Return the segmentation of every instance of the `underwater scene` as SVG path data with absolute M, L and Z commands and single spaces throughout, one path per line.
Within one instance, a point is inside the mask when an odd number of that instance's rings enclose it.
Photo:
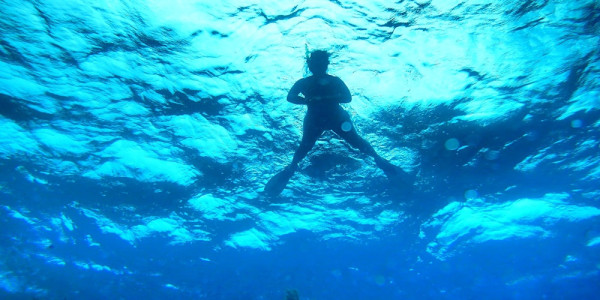
M 600 299 L 600 3 L 596 0 L 485 1 L 481 0 L 284 0 L 172 0 L 0 0 L 0 287 L 1 299 L 508 299 Z

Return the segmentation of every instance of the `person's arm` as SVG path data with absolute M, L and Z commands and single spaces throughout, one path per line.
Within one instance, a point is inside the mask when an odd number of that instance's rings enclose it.
M 339 103 L 347 103 L 351 102 L 352 98 L 351 94 L 348 88 L 344 82 L 340 79 L 336 77 L 336 78 L 338 82 L 337 86 L 338 94 L 338 99 Z
M 287 101 L 291 103 L 304 105 L 308 103 L 306 98 L 299 95 L 302 91 L 302 86 L 303 86 L 302 82 L 303 80 L 301 79 L 296 82 L 290 90 L 287 97 Z

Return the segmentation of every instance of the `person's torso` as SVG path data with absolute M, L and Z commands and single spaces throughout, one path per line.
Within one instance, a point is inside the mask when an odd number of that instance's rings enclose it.
M 334 97 L 339 94 L 340 89 L 338 79 L 330 75 L 326 74 L 321 76 L 312 76 L 305 78 L 305 82 L 303 86 L 302 94 L 308 99 L 313 99 L 314 101 L 312 101 L 307 104 L 309 112 L 315 114 L 326 114 L 336 112 L 341 108 L 339 105 L 339 100 Z M 320 100 L 315 100 L 317 98 L 323 98 Z
M 323 129 L 332 129 L 338 126 L 345 121 L 349 120 L 349 116 L 339 104 L 341 93 L 340 80 L 333 76 L 327 74 L 320 76 L 311 76 L 304 79 L 302 94 L 309 99 L 313 99 L 316 97 L 326 98 L 325 99 L 312 101 L 307 104 L 308 108 L 307 119 L 315 125 Z

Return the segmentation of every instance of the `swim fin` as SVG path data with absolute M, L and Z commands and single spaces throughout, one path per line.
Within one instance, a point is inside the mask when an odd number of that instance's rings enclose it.
M 287 167 L 278 173 L 270 179 L 267 183 L 264 188 L 264 192 L 270 196 L 276 196 L 280 194 L 286 186 L 290 179 L 294 173 L 294 169 L 291 167 Z

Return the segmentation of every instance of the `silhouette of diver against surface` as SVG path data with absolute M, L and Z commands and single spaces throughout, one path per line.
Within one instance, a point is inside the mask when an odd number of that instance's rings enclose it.
M 349 114 L 341 107 L 339 103 L 349 103 L 352 97 L 348 88 L 340 78 L 327 74 L 327 69 L 329 62 L 329 55 L 326 51 L 318 50 L 312 52 L 307 61 L 308 67 L 313 75 L 297 81 L 288 93 L 287 101 L 296 104 L 307 105 L 308 109 L 303 125 L 303 135 L 300 144 L 293 157 L 291 164 L 272 178 L 267 184 L 264 189 L 267 194 L 274 196 L 280 194 L 298 167 L 298 163 L 305 157 L 325 130 L 332 130 L 352 146 L 364 153 L 373 157 L 377 166 L 390 178 L 403 171 L 378 155 L 370 144 L 359 136 L 352 123 Z
M 287 290 L 286 292 L 286 296 L 285 300 L 299 300 L 299 294 L 297 290 Z

